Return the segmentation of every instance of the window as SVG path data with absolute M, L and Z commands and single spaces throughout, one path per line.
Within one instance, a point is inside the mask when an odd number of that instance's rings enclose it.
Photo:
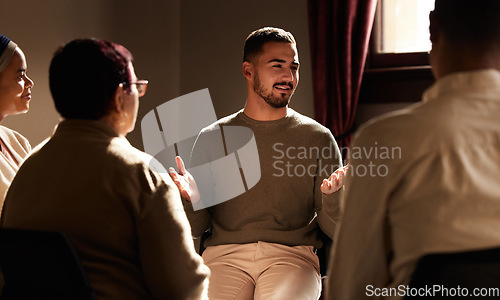
M 429 38 L 429 13 L 434 7 L 434 0 L 379 0 L 372 34 L 371 51 L 368 64 L 369 68 L 394 67 L 417 66 L 428 65 L 428 53 L 432 47 Z
M 371 44 L 362 83 L 359 101 L 360 105 L 369 104 L 407 103 L 420 101 L 422 93 L 435 81 L 429 63 L 429 57 L 428 53 L 431 48 L 429 37 L 429 12 L 434 9 L 434 0 L 378 0 L 376 16 L 371 37 Z
M 379 14 L 377 15 L 376 44 L 378 53 L 401 53 L 428 52 L 431 48 L 431 44 L 429 38 L 429 12 L 434 8 L 434 0 L 381 0 L 379 6 Z

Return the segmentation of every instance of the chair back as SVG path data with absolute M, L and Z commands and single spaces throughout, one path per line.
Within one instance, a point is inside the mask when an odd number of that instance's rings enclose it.
M 476 297 L 474 293 L 479 293 L 480 299 L 500 299 L 500 248 L 489 249 L 452 253 L 443 253 L 431 254 L 424 256 L 420 259 L 410 282 L 409 287 L 414 295 L 406 295 L 405 299 L 412 298 L 424 298 L 463 297 L 467 295 L 470 298 Z M 422 293 L 427 290 L 427 293 L 418 295 L 416 294 L 419 289 Z
M 0 228 L 0 268 L 4 278 L 4 286 L 0 295 L 0 299 L 4 300 L 15 299 L 44 299 L 91 300 L 95 299 L 95 294 L 91 287 L 78 257 L 70 242 L 62 233 L 56 232 Z

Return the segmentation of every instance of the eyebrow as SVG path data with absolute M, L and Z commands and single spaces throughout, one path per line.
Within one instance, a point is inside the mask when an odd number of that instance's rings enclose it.
M 286 61 L 281 59 L 271 59 L 271 60 L 267 62 L 269 63 L 277 62 L 280 63 L 286 63 Z M 299 66 L 299 63 L 294 61 L 295 62 L 290 63 L 293 65 Z
M 18 68 L 17 73 L 22 72 L 26 72 L 26 68 L 20 68 L 22 69 L 19 69 Z

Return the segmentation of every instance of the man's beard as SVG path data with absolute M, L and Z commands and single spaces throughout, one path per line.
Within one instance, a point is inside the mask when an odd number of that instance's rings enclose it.
M 291 83 L 283 82 L 277 83 L 273 85 L 273 87 L 269 93 L 266 93 L 263 86 L 260 81 L 259 75 L 256 71 L 254 78 L 254 91 L 263 99 L 264 99 L 267 104 L 275 108 L 281 108 L 286 107 L 289 103 L 292 96 L 294 92 L 293 90 L 293 86 Z M 290 96 L 285 95 L 277 96 L 273 95 L 274 85 L 289 85 L 292 90 Z

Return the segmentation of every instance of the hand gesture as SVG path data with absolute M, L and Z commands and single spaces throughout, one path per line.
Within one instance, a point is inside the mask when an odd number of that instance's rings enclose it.
M 339 168 L 333 173 L 331 175 L 328 179 L 324 179 L 322 184 L 321 187 L 321 191 L 325 194 L 331 194 L 337 191 L 343 186 L 344 182 L 344 178 L 347 171 L 349 167 L 349 165 L 344 166 L 346 167 L 341 167 Z
M 195 204 L 200 201 L 200 197 L 198 189 L 195 181 L 193 177 L 185 168 L 184 162 L 180 156 L 176 156 L 176 162 L 179 172 L 177 173 L 174 168 L 170 167 L 169 169 L 169 173 L 172 179 L 178 188 L 181 195 L 184 198 L 190 203 Z

